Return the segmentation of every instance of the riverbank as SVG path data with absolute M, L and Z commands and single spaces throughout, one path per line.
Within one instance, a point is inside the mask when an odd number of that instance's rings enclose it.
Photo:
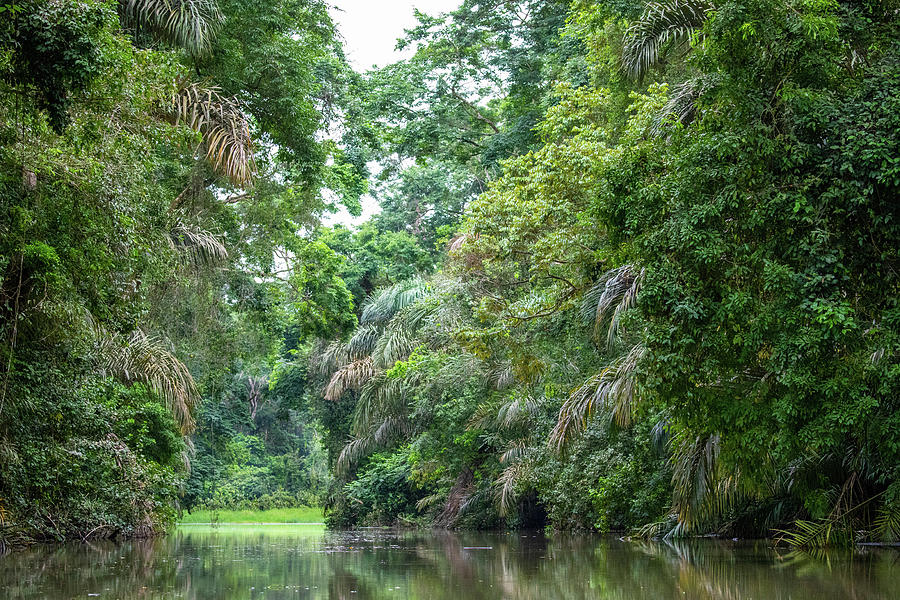
M 301 523 L 320 524 L 324 523 L 324 514 L 322 509 L 318 507 L 298 507 L 296 508 L 282 508 L 263 510 L 196 510 L 190 513 L 185 513 L 179 521 L 180 524 L 205 523 Z

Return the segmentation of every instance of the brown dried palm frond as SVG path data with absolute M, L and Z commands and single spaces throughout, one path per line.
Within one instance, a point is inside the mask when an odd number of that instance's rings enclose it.
M 375 376 L 375 370 L 372 359 L 369 356 L 349 363 L 338 369 L 332 376 L 324 391 L 324 399 L 331 401 L 337 401 L 348 390 L 358 390 L 366 383 Z
M 249 124 L 239 102 L 234 98 L 223 97 L 216 86 L 207 87 L 197 83 L 182 85 L 171 101 L 171 117 L 176 124 L 183 124 L 200 133 L 206 150 L 206 158 L 217 173 L 228 178 L 235 186 L 248 186 L 255 174 L 255 163 L 253 155 L 253 147 Z
M 349 349 L 347 344 L 338 340 L 327 342 L 319 340 L 310 355 L 310 371 L 312 375 L 323 377 L 330 377 L 339 369 L 347 364 L 351 361 Z
M 462 233 L 451 239 L 451 240 L 448 246 L 448 252 L 451 253 L 459 252 L 467 241 L 469 241 L 473 236 L 469 233 Z
M 163 399 L 168 409 L 173 415 L 183 435 L 191 433 L 194 427 L 193 410 L 199 402 L 199 395 L 193 378 L 187 367 L 167 348 L 161 340 L 136 330 L 126 337 L 107 331 L 99 326 L 95 326 L 95 334 L 97 339 L 102 372 L 126 384 L 142 384 Z
M 194 55 L 202 54 L 208 49 L 218 29 L 224 22 L 224 18 L 215 0 L 119 0 L 120 14 L 126 26 L 132 26 L 148 32 L 160 40 L 183 48 Z

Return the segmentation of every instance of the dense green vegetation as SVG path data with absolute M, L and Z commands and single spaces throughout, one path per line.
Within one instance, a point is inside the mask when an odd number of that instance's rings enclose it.
M 260 510 L 197 510 L 183 516 L 179 524 L 257 523 L 317 524 L 321 526 L 324 518 L 321 509 L 309 507 L 287 508 Z
M 326 477 L 315 432 L 286 377 L 280 393 L 265 382 L 275 363 L 288 354 L 284 332 L 335 332 L 354 323 L 350 293 L 336 274 L 337 256 L 304 234 L 329 207 L 322 189 L 355 211 L 365 180 L 364 166 L 348 158 L 351 144 L 319 139 L 319 131 L 335 122 L 354 75 L 346 65 L 324 3 L 315 0 L 243 1 L 28 0 L 0 5 L 0 66 L 3 70 L 0 235 L 0 522 L 3 540 L 142 535 L 162 531 L 180 508 L 233 500 L 263 508 L 309 504 Z
M 398 180 L 432 168 L 472 181 L 469 200 L 439 273 L 379 289 L 365 303 L 357 332 L 311 357 L 327 402 L 346 402 L 351 421 L 328 430 L 330 440 L 351 439 L 333 458 L 337 476 L 330 515 L 333 524 L 422 522 L 464 527 L 541 524 L 564 528 L 639 529 L 646 535 L 675 534 L 782 535 L 799 545 L 895 539 L 898 534 L 897 376 L 898 158 L 898 6 L 891 2 L 753 1 L 726 2 L 463 2 L 459 10 L 438 20 L 426 16 L 402 43 L 416 47 L 415 57 L 368 75 L 387 154 L 416 161 Z M 440 217 L 443 207 L 435 204 L 419 212 Z
M 413 524 L 476 528 L 544 526 L 661 535 L 779 535 L 800 546 L 900 538 L 900 230 L 897 223 L 900 171 L 900 6 L 893 0 L 462 1 L 458 11 L 420 19 L 399 43 L 410 58 L 361 75 L 347 67 L 325 4 L 317 0 L 240 1 L 234 0 L 32 0 L 0 5 L 3 204 L 0 221 L 0 539 L 144 535 L 163 530 L 179 509 L 268 510 L 324 503 L 331 526 Z M 383 211 L 358 228 L 322 227 L 321 216 L 341 204 L 356 215 L 366 191 L 378 197 Z

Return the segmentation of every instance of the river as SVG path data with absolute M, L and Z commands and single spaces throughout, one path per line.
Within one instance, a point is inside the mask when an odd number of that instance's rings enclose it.
M 900 599 L 900 551 L 870 548 L 857 553 L 835 553 L 816 557 L 776 550 L 765 542 L 727 542 L 702 539 L 688 543 L 626 542 L 610 537 L 516 533 L 502 534 L 369 530 L 329 533 L 318 526 L 274 525 L 182 525 L 168 537 L 151 540 L 41 546 L 0 557 L 0 599 L 152 599 L 173 598 L 221 600 L 246 599 L 398 599 L 447 600 L 509 599 L 662 599 L 783 600 Z

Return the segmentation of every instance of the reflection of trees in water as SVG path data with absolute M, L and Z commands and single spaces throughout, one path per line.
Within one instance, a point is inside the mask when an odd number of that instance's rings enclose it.
M 861 598 L 884 599 L 900 597 L 900 584 L 892 574 L 898 555 L 894 552 L 881 552 L 876 555 L 836 555 L 832 557 L 830 571 L 826 563 L 814 561 L 815 569 L 801 569 L 782 560 L 764 544 L 735 544 L 703 539 L 687 543 L 653 543 L 633 544 L 616 540 L 576 536 L 559 536 L 549 540 L 519 538 L 515 535 L 491 538 L 492 550 L 466 552 L 463 546 L 487 544 L 484 537 L 469 538 L 448 533 L 423 539 L 416 545 L 418 557 L 431 564 L 404 571 L 412 577 L 413 598 L 560 598 L 571 599 L 594 598 L 615 599 L 686 598 L 725 600 L 753 597 L 777 600 L 783 598 Z M 369 565 L 360 563 L 359 568 L 367 570 Z
M 175 561 L 159 561 L 168 554 L 160 549 L 166 544 L 162 539 L 143 539 L 117 544 L 110 541 L 101 541 L 82 544 L 67 544 L 56 546 L 36 546 L 0 559 L 0 589 L 4 598 L 32 598 L 84 596 L 89 593 L 102 593 L 127 598 L 132 590 L 132 581 L 155 581 L 162 577 L 174 578 L 177 567 Z
M 895 598 L 900 591 L 890 573 L 897 559 L 897 553 L 892 551 L 846 553 L 838 552 L 816 558 L 808 556 L 800 560 L 787 560 L 787 556 L 780 554 L 766 542 L 738 543 L 716 540 L 694 540 L 659 543 L 642 543 L 634 547 L 647 554 L 660 559 L 677 584 L 678 595 L 682 597 L 717 600 L 728 600 L 750 597 L 769 598 L 775 600 L 791 598 L 851 598 L 884 599 Z
M 264 528 L 181 533 L 165 539 L 34 549 L 0 559 L 0 598 L 74 597 L 99 592 L 104 597 L 151 599 L 177 596 L 192 600 L 225 600 L 256 597 L 346 600 L 402 598 L 473 600 L 502 598 L 578 600 L 592 598 L 613 600 L 672 599 L 725 600 L 753 597 L 777 600 L 784 598 L 819 600 L 835 598 L 885 599 L 900 597 L 897 552 L 874 551 L 851 557 L 845 554 L 783 557 L 763 544 L 735 544 L 706 540 L 687 543 L 628 543 L 613 539 L 584 536 L 544 536 L 520 533 L 491 535 L 439 532 L 400 532 L 367 531 L 350 533 L 299 535 Z

